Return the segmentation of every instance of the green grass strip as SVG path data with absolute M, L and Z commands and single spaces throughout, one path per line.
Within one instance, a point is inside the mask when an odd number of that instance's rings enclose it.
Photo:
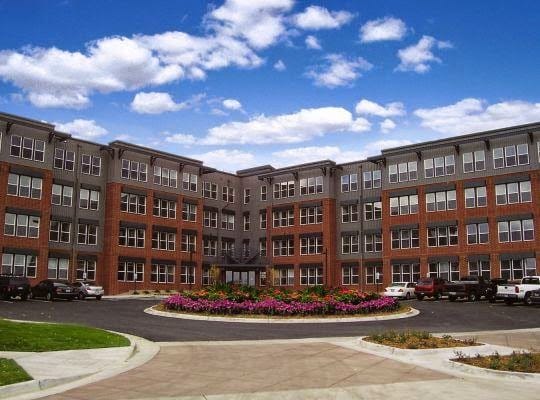
M 103 348 L 128 346 L 130 343 L 128 339 L 120 335 L 108 332 L 100 329 L 69 324 L 31 323 L 16 322 L 0 320 L 0 351 L 44 352 L 51 351 Z
M 0 358 L 0 386 L 8 385 L 20 382 L 27 381 L 33 378 L 25 372 L 14 360 L 8 359 Z

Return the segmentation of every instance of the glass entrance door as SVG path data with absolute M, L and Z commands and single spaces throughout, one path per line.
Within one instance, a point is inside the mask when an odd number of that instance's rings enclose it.
M 251 286 L 255 286 L 255 271 L 251 270 L 252 271 L 234 271 L 226 270 L 226 283 L 230 283 L 238 285 Z

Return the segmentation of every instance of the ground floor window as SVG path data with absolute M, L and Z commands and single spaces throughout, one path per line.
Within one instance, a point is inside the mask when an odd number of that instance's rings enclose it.
M 117 277 L 118 281 L 131 282 L 143 282 L 144 278 L 144 263 L 132 262 L 121 262 L 118 264 L 118 268 Z
M 151 283 L 174 283 L 175 279 L 175 265 L 159 264 L 152 264 L 151 275 Z
M 501 270 L 501 277 L 511 280 L 524 278 L 522 277 L 536 274 L 536 258 L 524 258 L 522 259 L 515 259 L 501 260 L 500 264 Z
M 323 285 L 323 271 L 322 267 L 304 267 L 300 269 L 300 285 Z
M 273 282 L 275 286 L 290 286 L 294 285 L 294 268 L 276 268 L 275 267 L 274 272 Z
M 181 281 L 179 282 L 182 284 L 194 284 L 195 282 L 195 267 L 193 266 L 181 266 L 181 270 L 180 277 Z
M 96 278 L 96 261 L 92 260 L 78 259 L 77 261 L 76 280 L 85 280 L 94 281 Z
M 420 267 L 419 263 L 404 263 L 402 264 L 392 264 L 392 282 L 417 282 L 420 278 Z
M 68 279 L 69 263 L 69 258 L 63 258 L 49 257 L 48 262 L 48 273 L 47 277 L 50 279 L 59 279 L 66 280 Z
M 209 267 L 203 267 L 202 272 L 202 285 L 211 285 L 215 283 L 211 272 L 211 268 Z
M 225 277 L 226 283 L 230 283 L 239 285 L 248 286 L 255 286 L 256 279 L 255 276 L 255 271 L 235 271 L 225 270 Z
M 31 278 L 36 278 L 37 261 L 37 257 L 33 255 L 17 254 L 8 253 L 4 253 L 2 256 L 1 274 L 5 275 L 24 276 Z
M 381 283 L 382 281 L 382 277 L 383 269 L 382 265 L 380 266 L 367 266 L 366 269 L 366 284 L 372 284 Z
M 491 275 L 490 262 L 489 260 L 480 260 L 476 261 L 469 261 L 468 263 L 469 271 L 469 275 L 474 276 L 480 276 L 487 280 L 491 279 Z
M 358 284 L 359 282 L 359 276 L 358 272 L 359 270 L 358 266 L 348 266 L 344 265 L 346 266 L 342 266 L 342 284 L 345 285 L 351 285 Z
M 451 262 L 446 261 L 442 262 L 433 262 L 429 263 L 429 268 L 428 277 L 437 277 L 445 279 L 449 281 L 454 281 L 459 280 L 459 261 Z

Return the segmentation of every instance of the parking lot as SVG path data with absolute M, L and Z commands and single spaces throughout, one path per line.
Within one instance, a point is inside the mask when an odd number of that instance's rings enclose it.
M 40 300 L 18 301 L 0 301 L 0 317 L 23 320 L 77 323 L 136 335 L 155 341 L 251 340 L 256 339 L 285 339 L 319 337 L 357 336 L 388 329 L 416 329 L 434 332 L 461 332 L 531 328 L 540 327 L 540 306 L 515 305 L 510 307 L 501 302 L 491 304 L 486 301 L 471 302 L 461 301 L 451 302 L 444 300 L 404 301 L 403 303 L 420 310 L 420 315 L 405 319 L 373 322 L 310 324 L 253 324 L 214 322 L 174 319 L 155 316 L 144 313 L 144 309 L 158 303 L 156 299 L 104 299 L 100 301 L 92 300 L 59 301 L 49 302 Z

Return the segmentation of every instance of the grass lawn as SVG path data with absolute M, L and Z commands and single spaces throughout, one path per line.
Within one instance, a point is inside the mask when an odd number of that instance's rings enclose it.
M 37 352 L 67 350 L 88 349 L 127 346 L 130 344 L 129 340 L 120 335 L 104 331 L 99 329 L 67 324 L 32 323 L 12 322 L 13 321 L 0 320 L 0 351 L 20 351 Z
M 9 359 L 0 358 L 0 386 L 8 385 L 29 380 L 33 379 L 13 360 Z
M 455 339 L 448 335 L 441 337 L 436 337 L 425 331 L 412 331 L 400 332 L 390 331 L 384 333 L 372 335 L 363 339 L 367 341 L 383 345 L 406 349 L 429 349 L 455 347 L 475 346 L 480 344 L 473 339 L 461 340 Z

